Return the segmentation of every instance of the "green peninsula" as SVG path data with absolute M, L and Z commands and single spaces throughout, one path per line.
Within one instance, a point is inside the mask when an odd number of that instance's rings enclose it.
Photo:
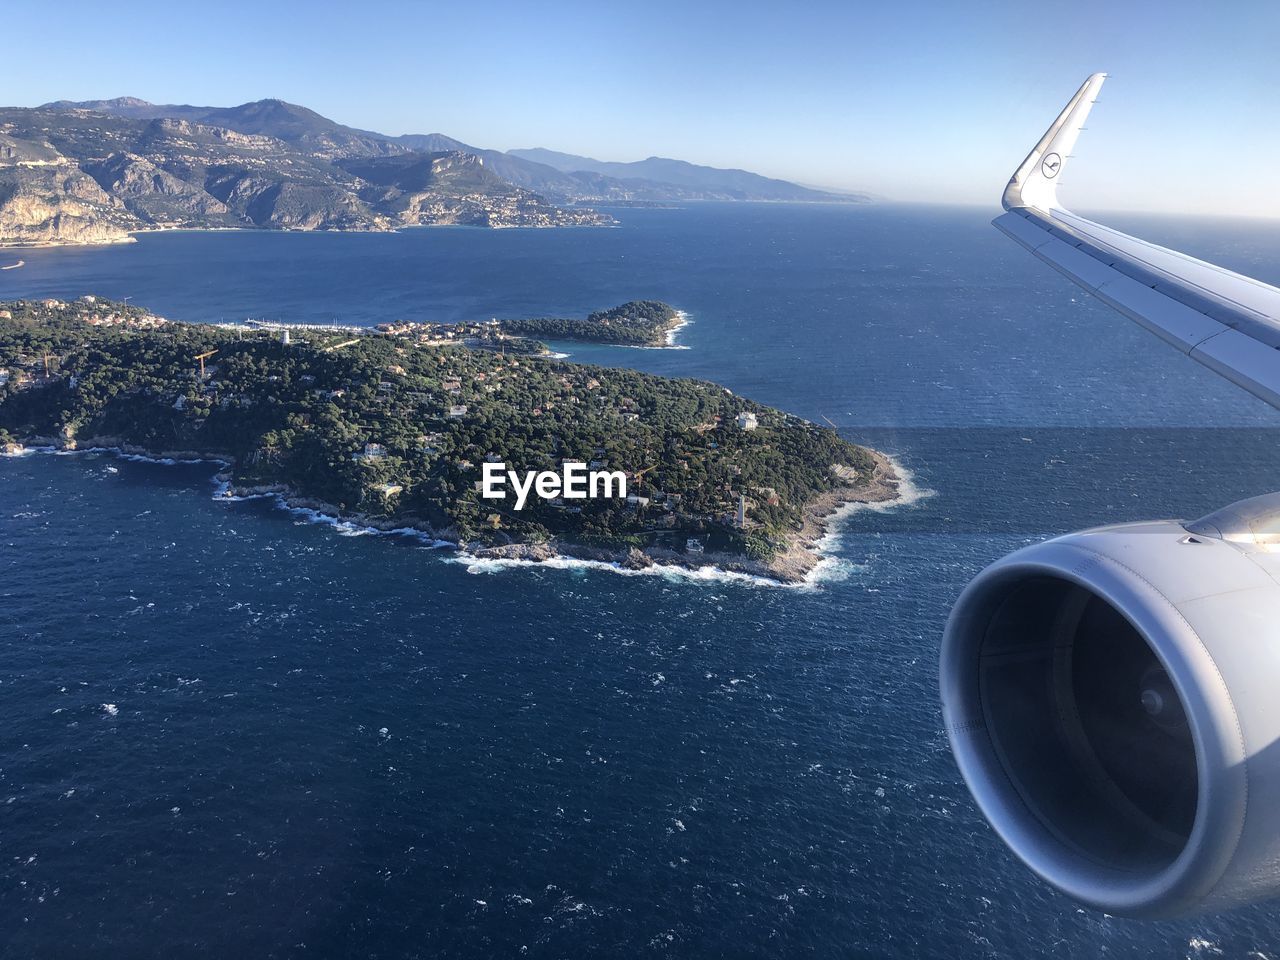
M 624 346 L 671 347 L 674 334 L 688 319 L 683 312 L 661 301 L 644 300 L 628 302 L 607 310 L 596 311 L 583 318 L 557 318 L 497 319 L 459 323 L 418 322 L 408 321 L 380 324 L 376 329 L 380 332 L 411 338 L 421 345 L 444 345 L 454 340 L 473 347 L 528 353 L 550 353 L 543 340 L 573 341 Z
M 88 297 L 69 303 L 49 300 L 0 303 L 0 447 L 114 448 L 161 457 L 198 457 L 224 460 L 228 494 L 271 493 L 293 503 L 385 528 L 412 527 L 478 555 L 538 560 L 561 554 L 644 567 L 655 562 L 726 568 L 783 580 L 800 580 L 816 562 L 812 548 L 828 516 L 844 502 L 895 498 L 897 481 L 886 459 L 842 439 L 835 431 L 737 396 L 718 385 L 467 346 L 466 342 L 424 342 L 420 334 L 294 328 L 285 332 L 166 321 L 137 307 Z M 578 500 L 532 497 L 523 510 L 479 494 L 483 463 L 501 461 L 515 470 L 558 470 L 567 460 L 627 474 L 628 497 Z
M 685 321 L 684 315 L 673 307 L 660 301 L 632 301 L 610 309 L 593 312 L 584 319 L 542 318 L 500 321 L 505 331 L 512 335 L 544 339 L 604 343 L 631 346 L 661 346 L 667 344 L 667 336 Z

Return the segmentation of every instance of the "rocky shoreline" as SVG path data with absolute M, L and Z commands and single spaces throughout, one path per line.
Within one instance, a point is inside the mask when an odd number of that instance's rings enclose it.
M 667 548 L 606 548 L 555 540 L 545 542 L 486 545 L 464 541 L 454 527 L 438 528 L 420 518 L 410 516 L 390 520 L 342 510 L 334 504 L 303 495 L 285 484 L 236 486 L 231 473 L 234 458 L 220 452 L 181 450 L 154 452 L 114 437 L 95 437 L 81 441 L 34 436 L 25 441 L 25 449 L 49 452 L 102 452 L 162 463 L 214 463 L 223 467 L 212 479 L 217 486 L 216 499 L 231 501 L 274 497 L 282 506 L 334 524 L 344 524 L 378 533 L 415 535 L 478 560 L 495 560 L 537 564 L 560 559 L 593 562 L 628 572 L 667 567 L 738 574 L 786 585 L 805 584 L 823 558 L 821 540 L 848 507 L 859 504 L 886 504 L 901 499 L 902 480 L 890 457 L 869 449 L 875 465 L 869 481 L 844 485 L 815 497 L 805 506 L 803 524 L 788 537 L 787 547 L 768 560 L 756 560 L 737 554 L 710 552 L 694 555 Z M 2 451 L 11 455 L 22 451 L 24 444 L 17 444 L 18 450 Z
M 600 548 L 558 541 L 536 544 L 515 544 L 481 547 L 459 546 L 463 551 L 479 559 L 513 560 L 537 563 L 561 558 L 605 563 L 626 570 L 637 571 L 659 566 L 680 567 L 690 570 L 710 569 L 764 579 L 790 585 L 805 583 L 823 558 L 820 542 L 843 511 L 852 504 L 889 503 L 900 499 L 901 479 L 891 460 L 879 451 L 870 450 L 875 466 L 871 479 L 865 483 L 842 486 L 816 497 L 805 506 L 803 525 L 788 538 L 787 548 L 767 561 L 754 560 L 738 554 L 709 552 L 694 556 L 679 551 L 656 547 L 620 549 Z

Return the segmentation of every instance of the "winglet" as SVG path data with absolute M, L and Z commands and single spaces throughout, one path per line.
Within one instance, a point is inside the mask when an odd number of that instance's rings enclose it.
M 1003 196 L 1003 205 L 1006 210 L 1029 207 L 1046 212 L 1059 206 L 1056 194 L 1058 181 L 1093 104 L 1107 75 L 1103 73 L 1095 73 L 1087 79 L 1009 181 Z

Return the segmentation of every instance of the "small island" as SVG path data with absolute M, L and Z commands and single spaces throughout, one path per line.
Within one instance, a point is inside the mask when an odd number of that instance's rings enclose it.
M 225 496 L 276 495 L 288 503 L 381 529 L 411 529 L 477 556 L 531 560 L 568 556 L 641 568 L 657 563 L 725 569 L 792 583 L 803 580 L 819 560 L 814 548 L 827 520 L 843 503 L 896 499 L 898 481 L 887 458 L 844 440 L 833 430 L 742 398 L 715 384 L 558 361 L 532 352 L 476 345 L 473 338 L 424 337 L 420 329 L 339 330 L 314 327 L 277 330 L 166 321 L 140 307 L 86 296 L 73 302 L 49 300 L 0 303 L 0 451 L 16 452 L 25 445 L 72 449 L 106 448 L 161 458 L 222 460 Z M 519 470 L 555 470 L 570 461 L 627 475 L 626 499 L 532 499 L 523 509 L 479 495 L 483 464 L 501 462 Z M 638 301 L 579 320 L 512 321 L 492 338 L 497 343 L 531 332 L 595 339 L 604 329 L 640 340 L 662 335 L 679 312 L 655 301 Z

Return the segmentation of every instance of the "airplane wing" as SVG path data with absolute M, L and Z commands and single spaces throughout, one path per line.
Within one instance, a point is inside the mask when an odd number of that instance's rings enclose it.
M 993 225 L 1096 297 L 1185 353 L 1273 406 L 1280 407 L 1280 289 L 1226 269 L 1119 232 L 1071 213 L 1057 202 L 1057 188 L 1077 138 L 1107 75 L 1098 73 L 1086 81 L 1009 181 L 1002 202 L 1007 212 L 994 220 Z

